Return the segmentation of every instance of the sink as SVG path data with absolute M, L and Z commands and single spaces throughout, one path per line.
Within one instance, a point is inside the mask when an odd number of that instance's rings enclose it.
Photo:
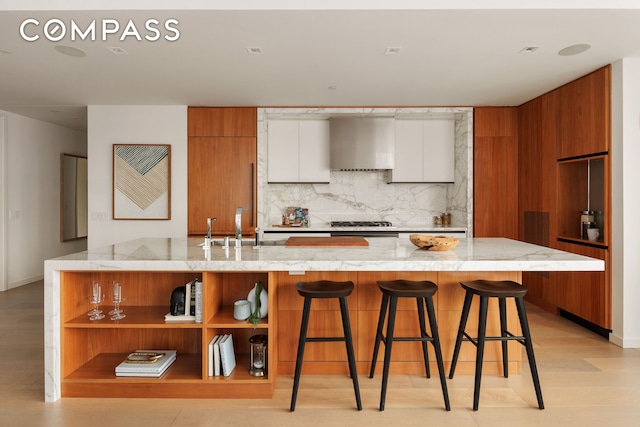
M 263 240 L 260 242 L 260 246 L 284 246 L 287 240 Z M 241 245 L 244 247 L 251 247 L 255 246 L 255 238 L 243 238 L 241 241 Z M 213 239 L 213 246 L 220 247 L 224 245 L 224 239 Z M 235 239 L 229 239 L 229 247 L 231 248 L 235 247 L 236 243 L 235 244 Z

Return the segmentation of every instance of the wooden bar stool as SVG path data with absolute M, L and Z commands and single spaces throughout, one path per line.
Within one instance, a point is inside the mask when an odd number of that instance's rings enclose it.
M 382 293 L 382 299 L 369 378 L 373 378 L 380 342 L 385 342 L 385 351 L 379 411 L 384 411 L 392 347 L 393 341 L 416 341 L 421 342 L 427 379 L 430 377 L 427 342 L 431 342 L 434 347 L 436 358 L 446 410 L 450 411 L 450 406 L 436 318 L 433 302 L 433 295 L 437 292 L 437 287 L 433 282 L 425 281 L 394 280 L 396 281 L 377 281 L 378 286 Z M 398 298 L 416 298 L 420 328 L 420 337 L 394 337 L 395 320 Z M 426 329 L 424 309 L 426 303 L 431 332 L 431 336 L 429 336 Z M 383 333 L 383 327 L 387 312 L 388 307 L 388 315 L 386 337 Z
M 462 341 L 470 341 L 477 347 L 474 394 L 473 410 L 478 410 L 484 349 L 485 341 L 502 341 L 502 352 L 504 377 L 508 377 L 508 354 L 507 341 L 514 340 L 525 346 L 535 389 L 539 408 L 544 409 L 543 401 L 526 312 L 523 298 L 529 289 L 525 286 L 512 281 L 499 281 L 477 280 L 468 282 L 461 282 L 461 286 L 466 290 L 465 298 L 450 371 L 449 378 L 453 378 L 456 365 Z M 499 306 L 501 336 L 486 336 L 486 324 L 489 298 L 498 298 Z M 514 298 L 522 331 L 523 336 L 516 336 L 507 330 L 506 307 L 506 298 Z M 474 295 L 478 295 L 480 299 L 478 330 L 477 338 L 470 337 L 465 331 L 467 321 L 472 301 Z
M 298 282 L 296 286 L 298 293 L 304 297 L 304 304 L 298 348 L 293 388 L 290 411 L 293 412 L 295 408 L 304 353 L 305 344 L 308 342 L 326 342 L 345 341 L 348 359 L 350 375 L 352 379 L 356 400 L 358 410 L 362 410 L 361 398 L 359 389 L 349 316 L 346 298 L 351 294 L 354 288 L 353 282 L 349 281 L 342 282 L 328 281 L 316 281 L 312 282 Z M 307 333 L 311 303 L 314 298 L 338 298 L 340 305 L 344 336 L 342 337 L 307 337 Z

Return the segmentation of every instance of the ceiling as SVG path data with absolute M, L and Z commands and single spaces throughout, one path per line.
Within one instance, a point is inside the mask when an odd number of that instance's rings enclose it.
M 132 0 L 126 4 L 131 10 L 110 10 L 106 0 L 92 2 L 93 10 L 79 10 L 85 1 L 4 1 L 0 6 L 0 109 L 79 129 L 86 129 L 86 105 L 319 106 L 481 106 L 518 105 L 567 82 L 621 58 L 640 57 L 640 1 L 582 1 L 586 9 L 559 8 L 570 1 L 522 1 L 519 7 L 537 3 L 537 8 L 512 8 L 507 1 L 488 1 L 472 9 L 458 8 L 472 1 L 450 1 L 456 8 L 433 7 L 444 2 L 392 1 L 369 2 L 352 0 L 316 2 L 269 1 L 269 10 L 254 1 L 242 1 L 244 10 L 233 9 L 230 1 L 156 1 Z M 93 19 L 97 21 L 96 40 L 71 40 L 69 34 L 72 20 L 83 31 Z M 53 18 L 63 21 L 68 34 L 58 42 L 47 40 L 43 28 Z M 156 41 L 145 41 L 145 22 L 152 17 L 160 22 L 161 38 Z M 121 26 L 120 31 L 101 40 L 103 19 L 115 19 Z M 572 56 L 559 56 L 559 50 L 582 42 L 592 46 L 586 52 Z M 174 35 L 161 27 L 169 18 L 178 20 L 179 39 L 170 42 L 162 37 Z M 54 48 L 62 44 L 86 51 L 85 57 L 64 56 Z M 21 37 L 19 27 L 27 17 L 40 21 L 26 27 L 27 36 L 40 35 L 39 39 L 30 43 Z M 130 19 L 144 40 L 139 41 L 132 35 L 119 40 Z M 249 54 L 247 48 L 261 48 L 262 55 Z M 122 48 L 127 54 L 115 54 L 106 48 Z M 387 48 L 400 48 L 396 54 L 385 54 Z M 532 53 L 520 53 L 526 47 L 538 48 Z M 148 3 L 164 10 L 149 10 Z M 308 3 L 322 3 L 311 10 Z M 366 11 L 360 5 L 375 4 Z M 54 10 L 38 11 L 39 6 Z M 598 2 L 608 6 L 596 9 Z

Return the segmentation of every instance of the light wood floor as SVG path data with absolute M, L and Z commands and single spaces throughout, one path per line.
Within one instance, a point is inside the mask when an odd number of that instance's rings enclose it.
M 640 349 L 620 349 L 606 340 L 562 318 L 553 316 L 533 306 L 528 307 L 546 410 L 537 409 L 530 374 L 514 375 L 507 379 L 492 375 L 484 375 L 479 412 L 472 411 L 473 376 L 458 375 L 448 382 L 452 408 L 451 412 L 444 411 L 438 377 L 394 376 L 390 379 L 385 412 L 378 412 L 380 376 L 370 380 L 365 374 L 359 377 L 364 409 L 360 413 L 356 409 L 350 378 L 339 376 L 302 376 L 296 412 L 289 413 L 292 377 L 280 376 L 273 400 L 155 399 L 88 399 L 66 398 L 54 403 L 43 403 L 43 283 L 38 282 L 0 294 L 0 426 L 45 426 L 49 427 L 136 426 L 160 427 L 171 426 L 304 426 L 308 425 L 345 426 L 361 425 L 378 426 L 519 426 L 640 426 Z

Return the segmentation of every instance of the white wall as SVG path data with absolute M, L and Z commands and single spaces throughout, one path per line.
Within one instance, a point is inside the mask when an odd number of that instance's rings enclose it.
M 637 219 L 640 208 L 640 198 L 638 194 L 637 184 L 640 180 L 640 170 L 637 165 L 640 158 L 640 84 L 640 59 L 623 59 L 612 64 L 612 236 L 613 245 L 611 249 L 612 267 L 612 297 L 613 329 L 609 339 L 614 343 L 626 348 L 640 348 L 640 311 L 637 306 L 640 300 L 640 224 Z
M 67 153 L 86 156 L 86 133 L 41 121 L 2 111 L 0 114 L 5 115 L 5 164 L 6 172 L 4 176 L 6 236 L 4 236 L 7 264 L 6 275 L 9 289 L 41 279 L 43 275 L 44 260 L 84 250 L 86 246 L 86 240 L 67 242 L 60 242 L 60 153 Z
M 88 245 L 90 249 L 142 237 L 186 237 L 187 230 L 187 106 L 95 106 L 88 106 L 88 144 L 89 192 L 88 207 L 89 213 L 88 236 Z M 171 220 L 112 220 L 112 165 L 113 161 L 112 148 L 113 144 L 171 144 Z

